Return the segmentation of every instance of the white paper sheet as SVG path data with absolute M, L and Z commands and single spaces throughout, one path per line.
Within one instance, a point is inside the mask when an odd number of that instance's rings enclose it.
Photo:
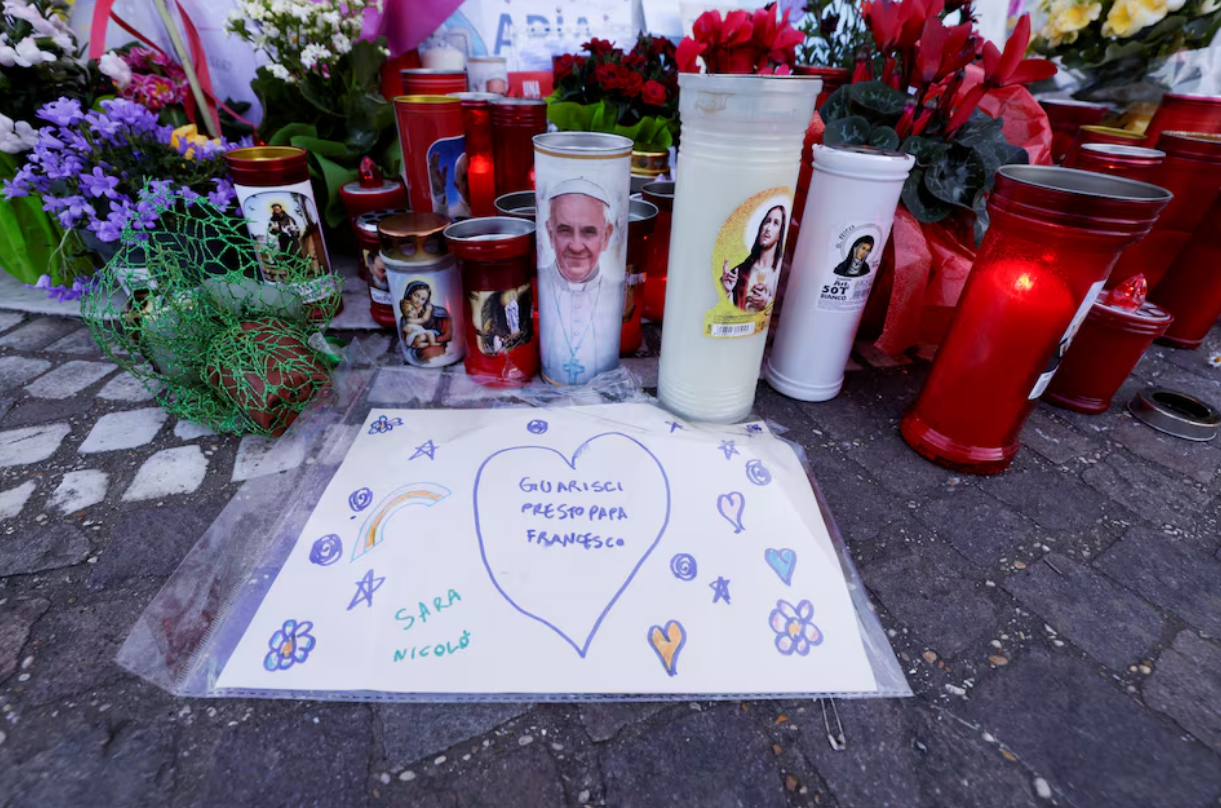
M 561 409 L 373 410 L 217 681 L 219 690 L 368 691 L 431 694 L 761 694 L 877 691 L 841 569 L 808 480 L 794 451 L 759 424 L 710 429 L 688 424 L 649 404 L 624 404 Z

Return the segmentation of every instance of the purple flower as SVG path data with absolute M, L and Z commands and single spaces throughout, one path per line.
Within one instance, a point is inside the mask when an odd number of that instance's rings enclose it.
M 115 177 L 107 176 L 101 167 L 95 166 L 91 172 L 80 176 L 81 189 L 95 198 L 105 197 L 109 199 L 114 199 L 118 196 L 115 190 L 120 181 Z
M 78 299 L 92 288 L 94 279 L 87 279 L 83 281 L 79 278 L 74 279 L 72 286 L 53 286 L 51 277 L 46 274 L 42 274 L 34 285 L 27 284 L 27 288 L 36 289 L 41 289 L 47 292 L 47 298 L 63 302 Z
M 60 126 L 69 126 L 77 123 L 84 118 L 79 101 L 66 98 L 61 98 L 43 106 L 37 113 L 38 117 Z
M 99 135 L 104 138 L 113 139 L 122 131 L 122 125 L 118 122 L 106 116 L 95 113 L 90 113 L 85 116 L 85 119 L 93 130 Z
M 131 226 L 136 229 L 152 229 L 158 224 L 158 214 L 155 205 L 151 202 L 147 200 L 142 200 L 135 207 L 131 209 Z
M 223 178 L 218 178 L 213 180 L 216 190 L 207 194 L 208 201 L 217 207 L 222 209 L 226 209 L 232 204 L 236 197 L 232 183 L 228 180 Z

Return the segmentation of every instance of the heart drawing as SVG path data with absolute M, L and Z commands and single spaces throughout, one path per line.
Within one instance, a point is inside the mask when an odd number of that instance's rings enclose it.
M 474 485 L 474 518 L 482 559 L 494 586 L 515 610 L 553 630 L 584 658 L 603 622 L 660 541 L 670 520 L 671 495 L 668 477 L 658 458 L 639 440 L 617 431 L 596 435 L 578 446 L 571 456 L 544 446 L 517 446 L 496 451 L 479 466 Z
M 649 630 L 648 639 L 650 644 L 662 663 L 669 676 L 675 676 L 678 657 L 685 643 L 686 637 L 686 632 L 683 626 L 677 621 L 671 620 L 666 625 L 664 629 L 660 626 L 653 625 Z
M 792 549 L 784 548 L 778 550 L 769 548 L 765 552 L 765 559 L 768 564 L 786 585 L 790 585 L 797 559 L 796 554 Z

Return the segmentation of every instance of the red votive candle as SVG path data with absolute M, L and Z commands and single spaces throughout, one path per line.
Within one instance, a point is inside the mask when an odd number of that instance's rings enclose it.
M 1078 101 L 1070 99 L 1043 99 L 1039 101 L 1047 115 L 1052 129 L 1052 140 L 1051 155 L 1053 162 L 1060 163 L 1068 152 L 1081 126 L 1099 124 L 1105 117 L 1110 109 L 1106 104 Z
M 344 184 L 340 189 L 340 196 L 349 218 L 350 225 L 358 244 L 360 243 L 360 233 L 357 224 L 358 218 L 365 213 L 395 209 L 401 210 L 407 207 L 406 189 L 401 181 L 385 179 L 377 165 L 367 155 L 361 162 L 359 169 L 359 181 Z M 367 265 L 362 256 L 358 265 L 362 279 L 368 279 Z
M 641 191 L 643 199 L 657 207 L 658 211 L 653 231 L 647 243 L 644 314 L 646 318 L 656 322 L 663 322 L 664 311 L 674 193 L 674 181 L 648 183 Z
M 374 211 L 363 214 L 357 218 L 356 234 L 360 263 L 367 273 L 367 281 L 370 300 L 370 315 L 375 322 L 382 326 L 392 328 L 398 324 L 385 264 L 380 255 L 380 241 L 378 225 L 385 218 L 406 213 L 407 211 L 399 209 Z
M 451 253 L 458 258 L 467 310 L 466 327 L 467 352 L 464 360 L 467 373 L 480 383 L 497 388 L 518 387 L 528 383 L 538 372 L 540 362 L 536 327 L 532 313 L 535 308 L 531 278 L 534 267 L 534 223 L 522 219 L 506 217 L 474 218 L 451 225 L 444 231 Z
M 401 70 L 400 74 L 403 87 L 401 95 L 443 95 L 467 91 L 468 87 L 467 73 L 463 70 L 456 70 L 414 68 Z
M 1142 182 L 1152 182 L 1165 159 L 1165 154 L 1157 150 L 1134 145 L 1094 143 L 1084 145 L 1066 161 L 1065 167 L 1111 175 Z
M 1116 266 L 1107 285 L 1111 288 L 1135 274 L 1144 274 L 1151 289 L 1156 289 L 1162 279 L 1221 192 L 1221 135 L 1163 131 L 1158 138 L 1157 149 L 1165 153 L 1165 160 L 1149 181 L 1171 192 L 1174 197 L 1161 214 L 1148 236 L 1136 246 L 1126 251 Z
M 487 217 L 496 215 L 494 203 L 496 196 L 494 164 L 489 102 L 502 96 L 492 93 L 468 92 L 449 94 L 461 102 L 466 154 L 466 181 L 469 187 L 471 214 L 475 217 Z
M 1147 282 L 1138 274 L 1112 290 L 1105 291 L 1099 295 L 1062 361 L 1043 398 L 1056 406 L 1083 413 L 1101 413 L 1108 409 L 1114 396 L 1155 338 L 1163 334 L 1174 318 L 1162 308 L 1146 302 Z
M 465 174 L 466 168 L 464 134 L 461 105 L 458 99 L 440 95 L 398 96 L 394 102 L 407 187 L 411 209 L 415 212 L 440 214 L 457 218 L 470 216 L 469 204 L 463 197 L 458 181 L 460 172 Z
M 493 138 L 497 193 L 501 195 L 518 191 L 533 191 L 535 186 L 533 136 L 547 132 L 546 101 L 539 99 L 502 98 L 490 104 Z
M 1174 320 L 1159 341 L 1180 348 L 1196 348 L 1200 346 L 1211 329 L 1221 315 L 1221 197 L 1218 197 L 1192 237 L 1151 295 L 1152 301 L 1174 314 Z
M 1168 93 L 1163 96 L 1144 134 L 1148 142 L 1155 143 L 1163 131 L 1221 133 L 1221 97 L 1217 96 Z
M 1148 184 L 1088 172 L 1045 166 L 1006 166 L 999 169 L 988 207 L 992 221 L 948 331 L 919 397 L 900 422 L 902 436 L 917 452 L 939 464 L 971 473 L 988 474 L 1003 471 L 1016 455 L 1021 427 L 1044 390 L 1122 250 L 1145 235 L 1171 196 L 1165 190 Z
M 1140 147 L 1146 143 L 1145 135 L 1117 128 L 1097 125 L 1087 125 L 1080 128 L 1063 162 L 1063 166 L 1070 168 L 1079 167 L 1075 164 L 1078 153 L 1083 146 L 1091 144 L 1108 144 Z
M 628 241 L 625 281 L 625 301 L 621 331 L 620 352 L 622 356 L 632 355 L 641 348 L 648 256 L 648 245 L 655 230 L 655 223 L 659 209 L 651 203 L 641 200 L 630 200 L 629 212 Z

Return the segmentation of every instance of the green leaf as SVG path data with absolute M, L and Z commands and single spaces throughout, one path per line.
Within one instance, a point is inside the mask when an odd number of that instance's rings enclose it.
M 972 113 L 968 121 L 959 128 L 954 134 L 954 140 L 966 146 L 973 146 L 982 142 L 1005 142 L 1002 130 L 1003 126 L 1003 120 L 999 118 L 993 118 L 977 108 Z
M 868 81 L 847 85 L 850 90 L 851 108 L 853 112 L 864 111 L 884 118 L 897 117 L 901 115 L 910 99 L 907 95 L 880 81 Z
M 868 140 L 868 145 L 881 149 L 889 150 L 893 150 L 898 147 L 900 142 L 899 137 L 893 128 L 886 126 L 874 126 L 870 133 Z
M 850 85 L 844 85 L 831 94 L 817 111 L 826 125 L 832 121 L 848 116 L 848 104 L 850 97 Z
M 934 196 L 944 202 L 961 207 L 971 208 L 978 193 L 984 189 L 989 173 L 983 160 L 977 151 L 956 144 L 945 158 L 925 172 L 924 187 Z
M 949 144 L 943 141 L 919 136 L 909 136 L 903 143 L 900 150 L 915 157 L 919 167 L 925 168 L 940 161 L 949 150 Z
M 845 118 L 836 119 L 826 124 L 823 141 L 827 145 L 865 145 L 868 141 L 871 128 L 869 121 L 863 117 L 857 116 L 850 116 Z
M 909 176 L 904 185 L 901 195 L 901 200 L 910 213 L 920 222 L 929 223 L 940 221 L 952 212 L 952 206 L 945 204 L 931 195 L 924 187 L 924 169 L 916 168 Z
M 977 194 L 972 207 L 975 214 L 974 231 L 975 243 L 977 248 L 981 245 L 984 237 L 990 225 L 990 217 L 986 206 L 988 194 L 985 190 Z

